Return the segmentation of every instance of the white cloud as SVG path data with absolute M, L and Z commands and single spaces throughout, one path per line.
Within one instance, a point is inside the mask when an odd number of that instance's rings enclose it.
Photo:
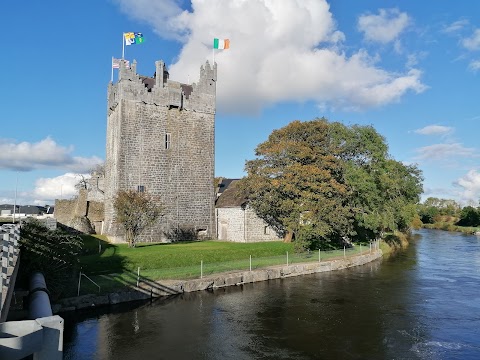
M 231 39 L 230 49 L 216 52 L 215 60 L 218 64 L 217 103 L 218 111 L 239 112 L 258 112 L 262 107 L 284 101 L 311 101 L 331 107 L 358 109 L 373 107 L 399 101 L 404 94 L 410 91 L 419 93 L 427 88 L 421 81 L 421 72 L 415 68 L 403 73 L 388 72 L 377 65 L 377 59 L 369 56 L 364 50 L 348 55 L 341 49 L 345 36 L 337 27 L 326 0 L 284 0 L 280 1 L 264 0 L 239 0 L 235 1 L 213 0 L 192 0 L 191 11 L 182 10 L 175 1 L 162 1 L 163 6 L 168 6 L 169 12 L 163 13 L 158 5 L 151 6 L 150 1 L 117 0 L 123 9 L 136 18 L 144 21 L 153 26 L 159 35 L 183 40 L 184 44 L 176 63 L 170 66 L 171 79 L 187 82 L 189 78 L 196 80 L 199 73 L 199 65 L 207 60 L 212 61 L 212 42 L 214 37 Z
M 0 169 L 7 169 L 23 171 L 30 171 L 34 169 L 47 168 L 62 168 L 77 172 L 86 172 L 104 161 L 97 157 L 86 158 L 78 157 L 73 157 L 69 154 L 73 151 L 73 147 L 65 147 L 58 145 L 52 138 L 48 137 L 36 143 L 22 142 L 18 143 L 0 138 Z
M 358 29 L 363 33 L 365 38 L 367 41 L 378 42 L 384 44 L 391 42 L 398 39 L 399 35 L 404 31 L 411 22 L 411 20 L 407 13 L 401 12 L 397 9 L 379 9 L 378 15 L 372 14 L 361 15 L 358 20 Z
M 68 173 L 52 178 L 40 178 L 36 180 L 34 190 L 31 196 L 36 204 L 51 203 L 56 199 L 67 199 L 78 194 L 78 190 L 75 189 L 75 185 L 80 181 L 81 177 L 79 174 Z M 83 174 L 86 179 L 89 175 Z
M 423 135 L 444 135 L 451 134 L 454 130 L 454 128 L 445 126 L 435 125 L 430 125 L 420 129 L 414 130 L 415 133 Z
M 454 22 L 449 25 L 444 27 L 443 32 L 451 34 L 451 33 L 455 33 L 462 30 L 463 29 L 468 25 L 469 25 L 469 21 L 465 19 L 461 20 L 459 20 Z
M 416 158 L 418 160 L 445 160 L 458 157 L 474 157 L 478 156 L 477 151 L 473 148 L 465 148 L 462 144 L 458 143 L 450 143 L 446 144 L 436 144 L 419 148 L 415 150 L 418 155 Z
M 462 188 L 460 195 L 461 200 L 466 203 L 472 203 L 477 204 L 480 197 L 480 173 L 475 170 L 470 170 L 467 174 L 457 180 L 454 184 Z
M 480 70 L 480 60 L 474 60 L 472 61 L 471 61 L 469 65 L 469 69 L 474 72 L 478 72 L 476 71 Z
M 471 51 L 480 50 L 480 29 L 476 29 L 473 34 L 469 37 L 468 38 L 464 38 L 461 42 L 463 46 L 467 49 Z

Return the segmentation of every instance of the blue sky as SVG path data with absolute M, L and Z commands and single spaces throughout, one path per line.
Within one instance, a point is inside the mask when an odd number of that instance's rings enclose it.
M 79 2 L 54 0 L 47 3 L 20 0 L 5 3 L 0 14 L 0 28 L 5 37 L 0 52 L 2 56 L 2 79 L 0 83 L 0 203 L 13 203 L 17 187 L 17 204 L 52 204 L 55 198 L 71 198 L 79 174 L 84 173 L 105 159 L 106 101 L 107 84 L 111 80 L 111 56 L 122 57 L 122 32 L 142 32 L 146 43 L 126 47 L 125 59 L 138 61 L 137 73 L 153 76 L 155 60 L 164 60 L 169 67 L 171 79 L 186 82 L 197 82 L 200 66 L 207 60 L 212 61 L 213 37 L 230 38 L 231 48 L 215 54 L 218 67 L 216 133 L 216 176 L 242 177 L 245 160 L 253 158 L 255 146 L 267 139 L 272 130 L 282 127 L 294 120 L 308 120 L 324 116 L 330 120 L 351 124 L 372 125 L 386 138 L 392 157 L 406 163 L 417 163 L 425 176 L 423 198 L 431 196 L 458 200 L 464 204 L 477 204 L 480 197 L 479 137 L 480 133 L 480 2 L 467 0 L 405 1 L 371 0 L 358 1 L 288 0 L 196 0 L 192 1 L 154 0 L 86 0 Z

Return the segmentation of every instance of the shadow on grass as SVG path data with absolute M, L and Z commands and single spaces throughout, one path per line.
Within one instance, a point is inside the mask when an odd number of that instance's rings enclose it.
M 144 276 L 138 276 L 138 274 L 128 269 L 123 269 L 121 273 L 99 274 L 90 277 L 101 288 L 99 288 L 87 279 L 82 278 L 81 280 L 80 295 L 91 294 L 106 294 L 114 292 L 133 292 L 143 294 L 139 297 L 133 296 L 130 300 L 134 300 L 164 296 L 177 295 L 183 292 L 163 284 Z
M 123 272 L 126 265 L 126 257 L 119 255 L 117 249 L 117 245 L 108 242 L 100 238 L 90 235 L 83 234 L 81 236 L 83 240 L 83 246 L 82 255 L 80 259 L 80 265 L 84 273 L 92 275 L 93 274 L 98 274 L 108 272 Z
M 145 294 L 150 294 L 151 297 L 161 295 L 169 295 L 178 294 L 178 291 L 158 283 L 151 279 L 143 276 L 138 277 L 137 274 L 128 268 L 128 257 L 119 254 L 118 245 L 110 243 L 98 237 L 90 235 L 83 234 L 83 254 L 80 259 L 81 270 L 84 275 L 80 282 L 81 286 L 80 295 L 84 295 L 90 293 L 94 294 L 118 291 L 136 291 Z M 137 244 L 138 248 L 142 247 L 166 245 L 162 243 Z M 100 286 L 100 292 L 97 286 L 90 280 L 92 280 Z
M 178 241 L 167 243 L 137 243 L 136 246 L 138 248 L 148 247 L 155 246 L 160 246 L 176 244 L 176 245 L 183 244 L 187 244 L 203 242 L 205 240 L 189 240 L 187 241 Z

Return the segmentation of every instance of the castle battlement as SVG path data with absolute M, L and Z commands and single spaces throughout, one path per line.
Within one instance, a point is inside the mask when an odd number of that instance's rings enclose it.
M 213 68 L 207 60 L 205 65 L 200 67 L 200 75 L 198 83 L 186 84 L 170 80 L 167 68 L 163 61 L 156 61 L 155 66 L 156 70 L 154 76 L 150 77 L 137 74 L 136 69 L 136 60 L 128 68 L 122 60 L 120 65 L 118 82 L 114 84 L 110 83 L 108 89 L 108 105 L 109 113 L 113 111 L 118 104 L 120 99 L 132 101 L 141 101 L 147 104 L 153 104 L 157 106 L 164 106 L 170 108 L 177 108 L 180 110 L 190 110 L 204 113 L 215 114 L 215 101 L 217 72 L 217 67 L 215 63 Z

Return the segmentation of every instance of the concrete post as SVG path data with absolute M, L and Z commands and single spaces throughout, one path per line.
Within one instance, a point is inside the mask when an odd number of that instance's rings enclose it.
M 52 316 L 36 319 L 37 323 L 41 325 L 43 329 L 43 342 L 41 350 L 34 354 L 33 360 L 63 360 L 63 343 L 64 321 L 59 315 Z

